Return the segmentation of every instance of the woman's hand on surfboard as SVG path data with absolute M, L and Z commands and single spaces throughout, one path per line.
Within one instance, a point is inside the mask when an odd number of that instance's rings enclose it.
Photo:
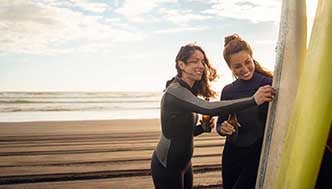
M 271 102 L 273 100 L 275 93 L 275 91 L 272 86 L 268 85 L 266 85 L 261 87 L 256 91 L 255 95 L 254 93 L 254 98 L 257 105 L 260 105 L 264 103 L 265 102 Z

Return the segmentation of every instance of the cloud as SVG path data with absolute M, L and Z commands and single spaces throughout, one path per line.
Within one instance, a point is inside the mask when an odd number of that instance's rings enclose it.
M 116 20 L 109 22 L 103 22 L 103 16 L 98 16 L 86 15 L 82 12 L 76 11 L 70 8 L 65 7 L 69 2 L 53 1 L 48 1 L 45 3 L 42 1 L 22 1 L 8 1 L 0 3 L 0 40 L 1 44 L 0 48 L 0 52 L 4 53 L 7 52 L 41 54 L 49 54 L 69 52 L 73 50 L 87 49 L 91 46 L 109 46 L 121 42 L 142 40 L 143 35 L 139 33 L 133 33 L 116 27 L 112 25 Z
M 98 2 L 92 2 L 92 0 L 34 0 L 35 3 L 51 5 L 52 6 L 60 6 L 70 8 L 78 8 L 84 11 L 92 12 L 97 13 L 101 13 L 107 10 L 112 8 L 109 4 Z
M 112 4 L 102 3 L 98 3 L 86 0 L 14 0 L 10 1 L 0 1 L 0 53 L 19 53 L 48 54 L 65 53 L 75 51 L 94 52 L 101 48 L 105 51 L 114 47 L 120 43 L 135 42 L 144 40 L 149 34 L 172 33 L 176 32 L 204 30 L 209 27 L 207 23 L 221 17 L 250 20 L 253 22 L 274 21 L 279 19 L 279 12 L 280 2 L 276 0 L 264 1 L 266 0 L 254 0 L 250 1 L 236 0 L 229 1 L 207 0 L 189 0 L 189 4 L 175 0 L 146 0 L 142 1 L 132 0 L 127 0 L 120 3 L 116 1 Z
M 172 28 L 161 30 L 154 31 L 153 33 L 158 34 L 173 33 L 183 32 L 186 31 L 186 32 L 189 31 L 199 31 L 207 29 L 204 27 L 175 27 L 177 28 Z
M 143 22 L 145 21 L 144 17 L 145 15 L 159 6 L 164 3 L 175 3 L 178 1 L 176 0 L 146 0 L 142 1 L 132 0 L 126 0 L 123 5 L 119 8 L 115 10 L 115 12 L 126 17 L 128 21 L 135 22 Z
M 128 0 L 123 3 L 121 7 L 117 8 L 115 12 L 125 17 L 129 22 L 144 23 L 151 21 L 148 16 L 155 14 L 160 14 L 157 21 L 167 21 L 181 26 L 184 25 L 189 25 L 193 21 L 198 21 L 216 18 L 228 18 L 245 20 L 249 20 L 256 23 L 259 22 L 274 21 L 279 20 L 280 16 L 281 6 L 280 0 L 268 0 L 270 1 L 262 0 L 234 0 L 230 1 L 210 0 L 187 0 L 186 4 L 184 4 L 175 0 L 146 0 L 144 1 Z M 172 6 L 164 6 L 166 5 L 174 5 Z
M 237 6 L 250 8 L 254 8 L 260 6 L 257 4 L 255 4 L 251 2 L 245 1 L 241 1 L 243 2 L 237 2 L 235 3 Z
M 176 24 L 179 25 L 183 26 L 192 24 L 193 21 L 200 21 L 210 19 L 213 17 L 209 15 L 204 15 L 197 13 L 192 12 L 194 11 L 188 10 L 180 10 L 172 9 L 174 10 L 162 8 L 160 11 L 160 14 L 161 12 L 163 18 L 166 20 Z
M 98 3 L 90 2 L 86 0 L 70 0 L 71 3 L 73 3 L 73 5 L 83 9 L 83 10 L 92 12 L 101 13 L 107 10 L 107 9 L 111 7 L 107 4 L 103 3 Z
M 243 0 L 221 1 L 217 1 L 213 0 L 209 2 L 211 4 L 211 8 L 202 12 L 209 14 L 218 16 L 223 17 L 235 19 L 242 19 L 249 20 L 256 23 L 258 22 L 275 21 L 279 20 L 281 11 L 281 1 L 277 0 L 268 0 L 270 1 L 262 0 L 255 0 L 249 1 Z

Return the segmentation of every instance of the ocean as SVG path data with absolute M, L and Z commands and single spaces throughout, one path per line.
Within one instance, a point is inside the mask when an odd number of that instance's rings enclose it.
M 90 120 L 104 120 L 127 119 L 160 118 L 160 101 L 162 93 L 160 92 L 0 92 L 0 122 L 14 122 L 37 121 L 57 121 Z

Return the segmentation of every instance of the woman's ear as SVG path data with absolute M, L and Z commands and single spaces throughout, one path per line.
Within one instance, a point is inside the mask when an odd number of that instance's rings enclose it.
M 178 61 L 179 68 L 182 70 L 184 69 L 185 65 L 186 64 L 182 61 Z

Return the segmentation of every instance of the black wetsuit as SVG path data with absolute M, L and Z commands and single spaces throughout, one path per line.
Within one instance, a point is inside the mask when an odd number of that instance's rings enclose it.
M 250 107 L 257 106 L 253 97 L 243 99 L 239 100 L 218 102 L 207 102 L 197 97 L 194 89 L 190 88 L 185 82 L 178 78 L 174 82 L 167 87 L 161 101 L 161 131 L 162 129 L 160 140 L 153 154 L 151 164 L 152 175 L 155 188 L 159 189 L 163 188 L 168 189 L 177 189 L 190 188 L 192 187 L 193 179 L 191 161 L 193 150 L 193 137 L 203 132 L 202 126 L 196 126 L 197 117 L 195 113 L 213 115 L 227 114 L 231 112 L 238 111 Z
M 252 107 L 237 113 L 237 118 L 241 126 L 242 127 L 238 127 L 237 137 L 232 140 L 229 136 L 227 138 L 222 155 L 222 171 L 223 189 L 248 189 L 255 188 L 256 179 L 260 156 L 262 142 L 267 114 L 268 108 L 268 103 L 265 103 L 260 106 Z M 221 95 L 221 100 L 230 100 L 248 97 L 253 95 L 259 87 L 272 84 L 272 79 L 261 74 L 255 72 L 251 80 L 237 80 L 223 88 Z M 222 122 L 228 119 L 228 115 L 224 116 L 219 116 L 217 123 L 217 130 L 218 132 Z
M 332 173 L 332 122 L 330 125 L 330 129 L 328 138 L 323 156 L 321 164 L 319 173 L 318 173 L 315 189 L 331 189 L 332 187 L 332 181 L 331 177 Z

